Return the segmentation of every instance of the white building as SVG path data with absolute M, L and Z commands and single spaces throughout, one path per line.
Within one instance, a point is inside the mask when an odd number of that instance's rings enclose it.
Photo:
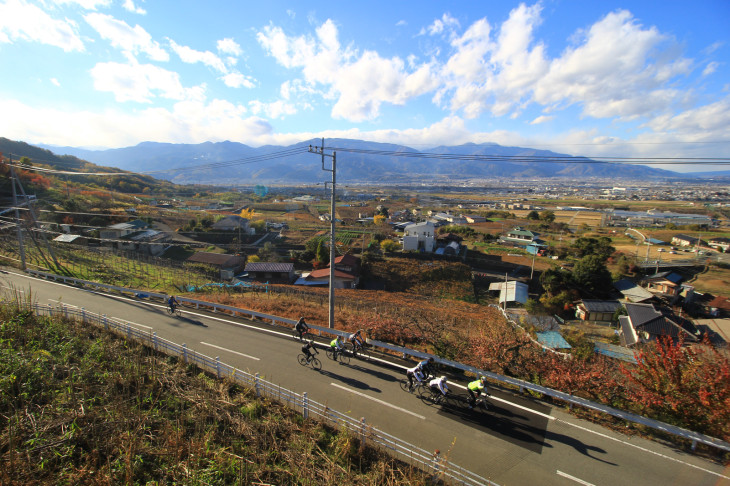
M 432 252 L 434 248 L 435 238 L 435 227 L 433 223 L 429 221 L 408 225 L 404 229 L 404 235 L 402 239 L 404 251 L 419 251 Z

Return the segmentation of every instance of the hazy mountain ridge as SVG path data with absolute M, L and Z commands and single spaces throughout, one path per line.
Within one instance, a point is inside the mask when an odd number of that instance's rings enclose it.
M 425 150 L 417 150 L 407 146 L 348 139 L 326 139 L 327 154 L 337 150 L 337 177 L 339 182 L 387 182 L 433 180 L 459 180 L 504 177 L 526 178 L 545 177 L 571 178 L 584 177 L 636 179 L 693 178 L 700 174 L 686 174 L 639 165 L 622 165 L 618 175 L 615 164 L 594 161 L 584 157 L 575 157 L 544 150 L 519 147 L 507 147 L 492 143 L 476 144 L 472 143 L 456 146 L 439 146 Z M 221 162 L 241 162 L 221 168 L 202 168 L 195 170 L 156 172 L 154 176 L 178 183 L 198 182 L 224 184 L 269 183 L 315 183 L 330 178 L 322 172 L 321 156 L 306 152 L 279 159 L 249 162 L 245 159 L 311 145 L 321 145 L 321 139 L 314 139 L 285 147 L 268 145 L 256 148 L 236 142 L 207 142 L 199 144 L 175 144 L 152 142 L 144 142 L 132 147 L 102 150 L 92 150 L 70 147 L 42 146 L 54 152 L 66 154 L 98 164 L 135 172 L 161 171 Z M 437 157 L 439 155 L 526 157 L 540 156 L 548 159 L 544 161 L 522 162 L 477 160 Z M 346 150 L 429 154 L 419 157 L 350 152 Z M 576 163 L 553 162 L 548 158 L 575 159 Z M 703 177 L 722 177 L 723 173 L 708 173 Z M 331 167 L 331 161 L 328 157 L 324 166 Z

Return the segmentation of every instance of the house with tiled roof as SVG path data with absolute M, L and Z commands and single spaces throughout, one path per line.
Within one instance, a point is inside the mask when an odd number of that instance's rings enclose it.
M 653 341 L 662 336 L 666 336 L 676 341 L 682 336 L 686 342 L 697 342 L 701 339 L 700 332 L 692 322 L 663 309 L 657 309 L 651 304 L 625 303 L 627 314 L 618 318 L 620 327 L 619 334 L 621 345 L 629 347 Z
M 628 278 L 625 278 L 613 283 L 614 288 L 620 292 L 625 300 L 629 302 L 638 303 L 646 302 L 650 300 L 656 300 L 656 297 L 650 292 L 637 284 Z
M 678 297 L 682 289 L 681 284 L 684 279 L 684 277 L 676 272 L 664 271 L 641 279 L 640 285 L 649 291 L 662 297 L 667 297 L 671 299 L 674 299 Z
M 582 299 L 576 307 L 576 317 L 584 321 L 603 322 L 611 322 L 615 313 L 621 306 L 620 302 L 613 300 Z

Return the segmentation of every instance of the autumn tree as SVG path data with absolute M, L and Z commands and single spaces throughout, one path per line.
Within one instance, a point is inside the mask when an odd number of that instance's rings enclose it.
M 676 342 L 668 337 L 662 337 L 640 350 L 636 357 L 637 362 L 635 366 L 625 365 L 620 368 L 627 381 L 626 397 L 636 405 L 641 413 L 656 419 L 720 438 L 726 441 L 730 440 L 730 358 L 718 351 L 705 339 L 702 345 L 685 347 L 682 336 Z

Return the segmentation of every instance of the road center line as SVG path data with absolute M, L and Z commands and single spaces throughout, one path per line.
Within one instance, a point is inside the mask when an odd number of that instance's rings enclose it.
M 335 383 L 331 383 L 331 385 L 351 393 L 368 399 L 381 404 L 400 411 L 411 415 L 415 417 L 420 419 L 425 420 L 425 417 L 423 416 L 397 406 L 391 404 L 382 400 L 378 399 L 357 391 L 353 390 L 349 388 Z
M 260 360 L 260 358 L 252 356 L 242 353 L 235 351 L 222 347 L 212 344 L 204 342 L 200 342 L 200 344 L 215 348 L 224 351 L 228 352 L 248 358 L 255 360 Z
M 563 472 L 559 470 L 555 471 L 558 475 L 574 481 L 585 486 L 595 486 L 591 483 L 587 482 L 575 477 Z

